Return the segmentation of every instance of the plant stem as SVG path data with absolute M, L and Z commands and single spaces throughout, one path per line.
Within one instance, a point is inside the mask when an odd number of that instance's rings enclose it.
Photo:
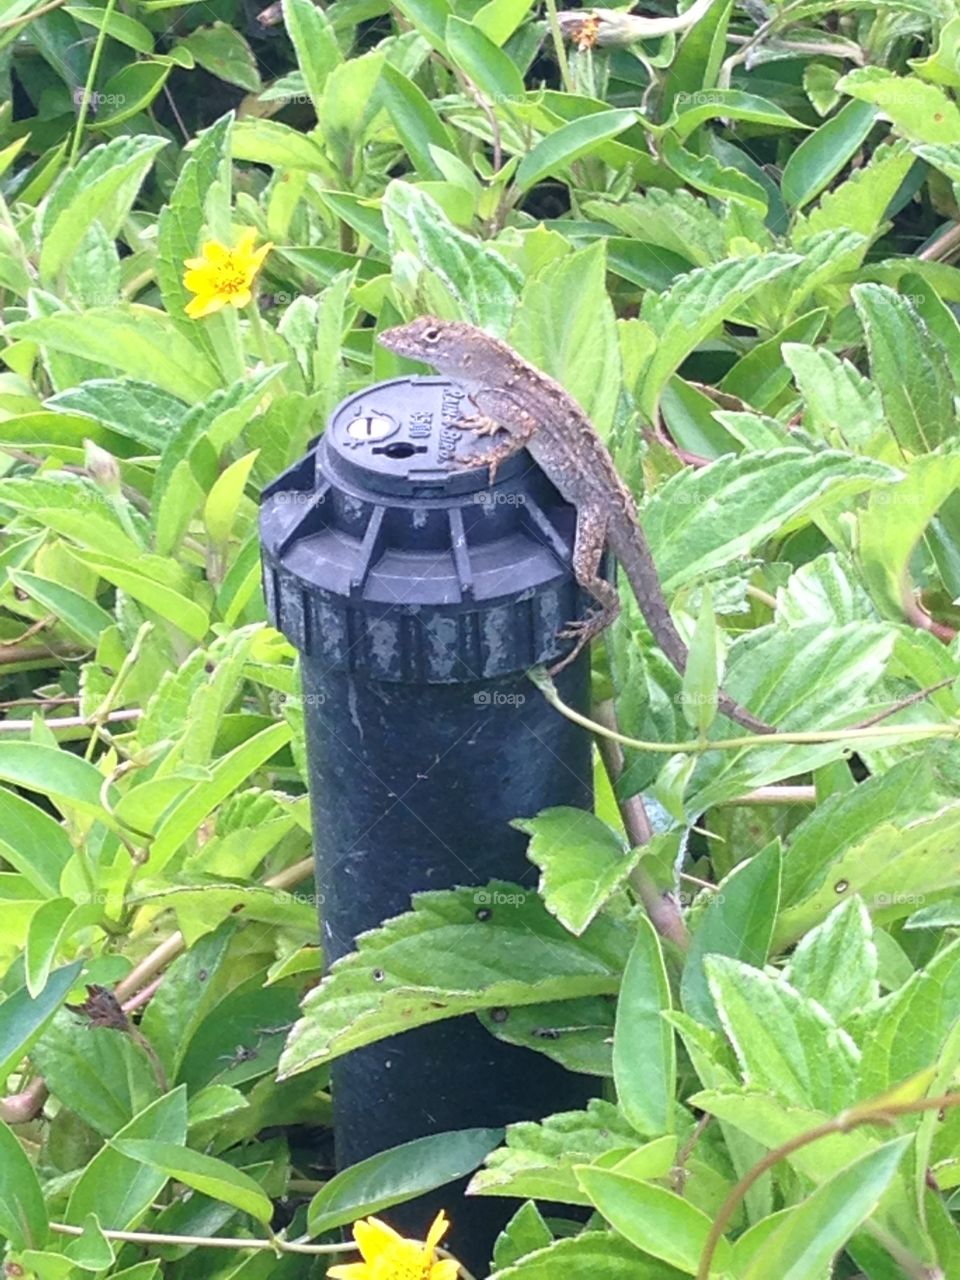
M 556 0 L 546 0 L 548 22 L 564 90 L 569 93 L 575 92 L 558 15 Z
M 29 22 L 34 19 L 52 11 L 64 4 L 67 0 L 48 0 L 50 1 L 24 14 L 0 22 L 0 31 L 10 29 Z
M 116 6 L 116 0 L 107 0 L 103 15 L 102 24 L 98 30 L 76 123 L 68 161 L 70 168 L 74 165 L 80 150 L 83 132 L 89 109 L 90 98 L 95 83 L 111 17 Z
M 80 716 L 45 719 L 44 725 L 53 730 L 89 727 L 95 723 L 92 718 Z M 97 724 L 137 720 L 144 714 L 141 708 L 131 708 L 127 710 L 115 710 L 96 720 Z M 33 726 L 33 721 L 26 719 L 5 719 L 0 722 L 0 733 L 29 732 Z
M 569 719 L 596 734 L 636 750 L 667 755 L 682 754 L 702 754 L 717 750 L 736 750 L 754 747 L 773 747 L 781 745 L 811 745 L 850 742 L 873 742 L 899 738 L 906 742 L 916 739 L 954 738 L 960 735 L 960 724 L 918 724 L 899 726 L 884 726 L 817 731 L 804 731 L 749 735 L 726 739 L 655 742 L 628 737 L 583 715 L 562 701 L 551 679 L 540 669 L 535 669 L 527 674 L 553 707 Z
M 960 1092 L 903 1103 L 888 1102 L 882 1097 L 873 1101 L 856 1105 L 824 1123 L 799 1134 L 768 1153 L 750 1169 L 731 1190 L 715 1219 L 703 1249 L 697 1274 L 697 1280 L 709 1280 L 711 1266 L 720 1240 L 743 1198 L 759 1178 L 781 1161 L 801 1149 L 824 1137 L 846 1133 L 865 1124 L 891 1125 L 898 1117 L 925 1112 L 943 1110 L 960 1105 Z

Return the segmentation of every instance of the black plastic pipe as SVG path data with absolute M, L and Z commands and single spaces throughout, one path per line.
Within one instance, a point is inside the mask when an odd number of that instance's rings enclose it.
M 261 516 L 265 590 L 272 621 L 300 652 L 322 930 L 327 964 L 353 949 L 357 935 L 408 909 L 412 893 L 504 879 L 535 890 L 537 871 L 526 858 L 526 839 L 509 822 L 553 805 L 592 806 L 592 774 L 589 736 L 547 705 L 523 673 L 563 652 L 558 630 L 585 610 L 570 569 L 575 514 L 524 452 L 505 463 L 491 488 L 488 469 L 459 464 L 490 444 L 455 427 L 465 392 L 442 378 L 403 378 L 374 386 L 342 403 L 310 452 L 264 491 Z M 333 1064 L 335 1139 L 339 1167 L 429 1133 L 506 1124 L 583 1106 L 593 1090 L 588 1078 L 570 1074 L 544 1056 L 497 1041 L 471 1016 L 424 1027 L 352 1053 Z M 438 1205 L 452 1211 L 450 1246 L 472 1270 L 488 1261 L 494 1237 L 515 1206 L 501 1200 L 474 1198 L 452 1207 L 448 1188 L 384 1215 L 403 1233 L 422 1237 Z M 585 653 L 558 676 L 564 701 L 586 710 L 589 670 Z M 491 906 L 478 889 L 478 911 Z

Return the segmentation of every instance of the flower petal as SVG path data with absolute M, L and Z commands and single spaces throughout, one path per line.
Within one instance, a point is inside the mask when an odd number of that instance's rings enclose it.
M 250 301 L 252 296 L 249 287 L 241 292 L 230 296 L 229 301 L 235 308 L 240 309 L 247 305 Z
M 351 1263 L 353 1264 L 338 1265 L 328 1269 L 326 1274 L 329 1280 L 369 1280 L 370 1272 L 366 1263 Z
M 460 1267 L 458 1262 L 454 1259 L 445 1259 L 441 1261 L 434 1263 L 429 1274 L 429 1280 L 457 1280 L 460 1275 Z
M 443 1209 L 438 1214 L 430 1228 L 426 1240 L 426 1247 L 431 1253 L 449 1229 L 449 1222 Z
M 220 242 L 215 240 L 205 242 L 202 246 L 201 251 L 203 259 L 210 265 L 219 265 L 226 260 L 230 252 L 229 248 Z
M 353 1224 L 353 1234 L 365 1261 L 374 1261 L 389 1248 L 394 1247 L 403 1239 L 390 1227 L 379 1219 L 372 1217 Z
M 196 319 L 219 311 L 225 305 L 226 299 L 211 293 L 200 293 L 186 305 L 185 310 L 188 317 Z

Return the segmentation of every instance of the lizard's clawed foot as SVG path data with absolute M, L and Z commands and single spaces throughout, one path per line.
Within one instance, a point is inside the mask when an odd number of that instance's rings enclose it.
M 574 645 L 568 654 L 556 664 L 549 669 L 548 674 L 554 676 L 574 661 L 595 636 L 601 633 L 611 622 L 611 615 L 605 610 L 598 610 L 581 619 L 570 621 L 558 634 L 558 638 L 574 640 Z
M 503 430 L 502 425 L 486 415 L 479 412 L 475 414 L 462 416 L 455 424 L 458 429 L 466 431 L 472 431 L 479 436 L 492 436 Z

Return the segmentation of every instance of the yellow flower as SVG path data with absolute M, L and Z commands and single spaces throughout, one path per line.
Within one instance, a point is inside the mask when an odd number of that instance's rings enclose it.
M 332 1267 L 327 1273 L 330 1280 L 457 1280 L 460 1266 L 453 1258 L 435 1262 L 435 1249 L 450 1226 L 442 1210 L 431 1227 L 424 1244 L 403 1238 L 387 1225 L 374 1217 L 354 1223 L 353 1233 L 364 1262 Z
M 188 268 L 183 278 L 184 286 L 196 295 L 186 306 L 185 311 L 193 319 L 214 313 L 229 303 L 238 309 L 250 303 L 252 282 L 273 244 L 268 243 L 254 251 L 253 246 L 257 233 L 255 229 L 249 227 L 242 234 L 234 247 L 230 248 L 217 241 L 208 241 L 202 246 L 202 257 L 186 260 L 184 265 Z

